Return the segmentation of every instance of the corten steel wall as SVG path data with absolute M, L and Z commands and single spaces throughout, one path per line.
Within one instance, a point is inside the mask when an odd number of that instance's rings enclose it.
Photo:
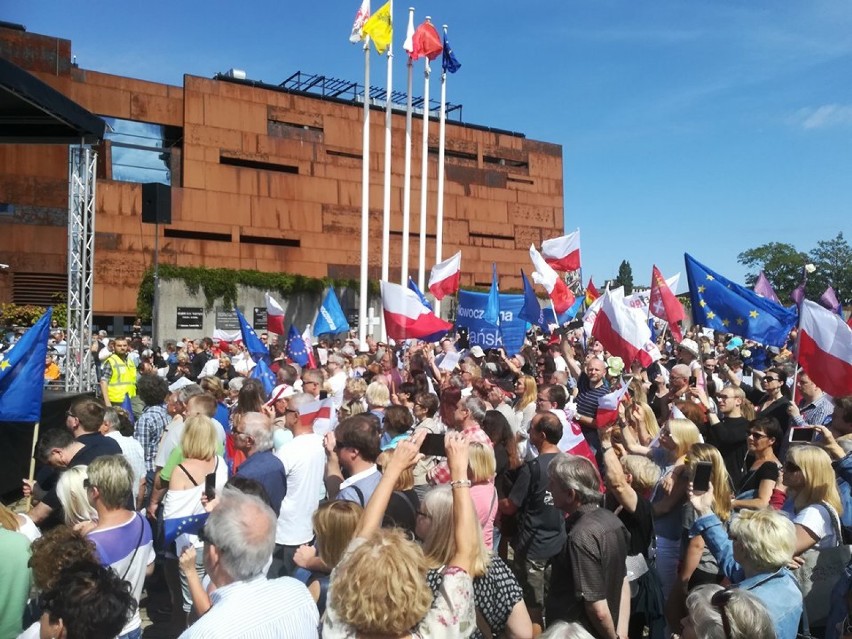
M 79 69 L 70 64 L 70 41 L 0 29 L 0 52 L 96 114 L 182 127 L 182 148 L 172 156 L 172 225 L 160 228 L 160 263 L 298 273 L 313 276 L 358 277 L 360 255 L 361 147 L 361 106 L 186 75 L 182 88 Z M 463 249 L 462 285 L 489 285 L 492 261 L 497 263 L 501 288 L 520 288 L 519 268 L 529 270 L 528 245 L 563 233 L 562 149 L 559 145 L 448 123 L 443 257 Z M 67 151 L 64 147 L 0 146 L 0 203 L 14 204 L 15 216 L 1 218 L 0 253 L 14 270 L 29 272 L 64 272 L 66 255 Z M 141 224 L 141 186 L 110 179 L 110 146 L 99 147 L 94 308 L 98 314 L 134 314 L 138 281 L 152 261 L 154 226 Z M 375 279 L 380 273 L 383 163 L 383 112 L 374 109 L 371 121 L 370 276 Z M 399 280 L 403 193 L 404 113 L 394 115 L 391 242 L 391 279 Z M 422 121 L 414 120 L 410 268 L 417 277 Z M 427 270 L 434 262 L 438 127 L 436 120 L 430 126 L 429 201 Z M 173 232 L 216 232 L 231 241 L 216 241 L 168 237 Z M 264 245 L 263 238 L 295 240 L 299 246 Z M 11 295 L 0 279 L 0 302 Z

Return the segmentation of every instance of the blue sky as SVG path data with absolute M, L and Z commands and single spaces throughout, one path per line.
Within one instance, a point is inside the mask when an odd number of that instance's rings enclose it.
M 631 262 L 636 284 L 648 283 L 654 262 L 667 276 L 683 269 L 683 251 L 737 281 L 746 273 L 736 260 L 737 253 L 769 241 L 790 242 L 805 252 L 841 231 L 852 241 L 852 5 L 846 0 L 789 0 L 711 1 L 559 0 L 506 3 L 477 0 L 430 0 L 416 5 L 416 22 L 428 15 L 450 27 L 450 39 L 463 68 L 450 80 L 448 100 L 463 104 L 467 122 L 514 130 L 563 146 L 566 230 L 581 227 L 584 273 L 599 282 L 615 275 L 621 259 Z M 258 0 L 236 3 L 187 1 L 120 3 L 92 0 L 75 4 L 48 0 L 5 4 L 0 19 L 24 24 L 31 31 L 70 39 L 79 65 L 85 68 L 180 85 L 183 72 L 206 77 L 234 66 L 246 70 L 249 78 L 277 84 L 297 70 L 361 81 L 363 58 L 347 39 L 359 0 L 331 0 L 310 3 Z M 399 53 L 409 4 L 397 1 L 395 49 Z M 405 87 L 403 55 L 396 55 L 395 88 Z M 383 84 L 384 71 L 374 56 L 373 85 Z M 438 92 L 437 73 L 431 95 Z

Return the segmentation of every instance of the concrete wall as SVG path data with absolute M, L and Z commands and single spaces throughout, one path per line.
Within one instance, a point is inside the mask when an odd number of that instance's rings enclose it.
M 208 336 L 212 337 L 217 326 L 217 311 L 231 311 L 231 308 L 225 308 L 221 299 L 216 301 L 210 310 L 206 310 L 206 298 L 201 290 L 194 294 L 190 292 L 181 280 L 160 280 L 160 307 L 158 329 L 159 342 L 185 337 L 198 338 Z M 287 298 L 274 293 L 273 297 L 281 304 L 285 311 L 285 331 L 293 323 L 301 335 L 307 324 L 314 324 L 317 313 L 325 293 L 320 294 L 301 294 Z M 238 286 L 237 305 L 249 323 L 253 323 L 253 311 L 254 307 L 265 308 L 264 290 L 248 287 Z M 177 312 L 179 308 L 203 308 L 203 325 L 201 329 L 178 329 L 176 325 L 177 321 Z M 344 288 L 336 290 L 344 313 L 357 315 L 358 299 L 358 291 Z M 368 306 L 373 308 L 376 318 L 381 314 L 381 298 L 377 295 L 369 299 Z M 378 338 L 378 325 L 369 332 Z M 350 318 L 350 323 L 354 329 L 355 325 Z M 258 334 L 263 331 L 257 327 Z

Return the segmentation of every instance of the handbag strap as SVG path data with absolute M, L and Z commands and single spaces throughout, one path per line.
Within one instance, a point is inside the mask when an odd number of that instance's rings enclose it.
M 838 547 L 843 545 L 843 538 L 841 525 L 839 517 L 834 508 L 826 502 L 821 502 L 817 505 L 823 506 L 829 514 L 836 537 Z
M 140 522 L 140 528 L 139 537 L 130 560 L 125 570 L 123 575 L 120 577 L 123 582 L 126 578 L 138 552 L 144 533 L 144 526 L 145 522 L 137 512 L 136 514 Z

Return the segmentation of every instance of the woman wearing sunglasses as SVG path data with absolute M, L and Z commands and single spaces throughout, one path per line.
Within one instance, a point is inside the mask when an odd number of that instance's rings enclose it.
M 775 453 L 775 446 L 783 437 L 781 429 L 777 421 L 771 418 L 757 418 L 749 424 L 747 440 L 748 452 L 746 460 L 747 470 L 736 488 L 736 497 L 732 503 L 733 509 L 757 509 L 772 505 L 777 508 L 781 505 L 773 503 L 773 496 L 776 492 L 782 466 Z M 782 504 L 785 495 L 779 492 Z
M 778 421 L 783 433 L 787 433 L 791 419 L 787 411 L 791 402 L 790 398 L 791 392 L 787 382 L 788 375 L 782 368 L 770 368 L 765 371 L 762 381 L 764 396 L 756 406 L 757 417 L 774 418 Z

